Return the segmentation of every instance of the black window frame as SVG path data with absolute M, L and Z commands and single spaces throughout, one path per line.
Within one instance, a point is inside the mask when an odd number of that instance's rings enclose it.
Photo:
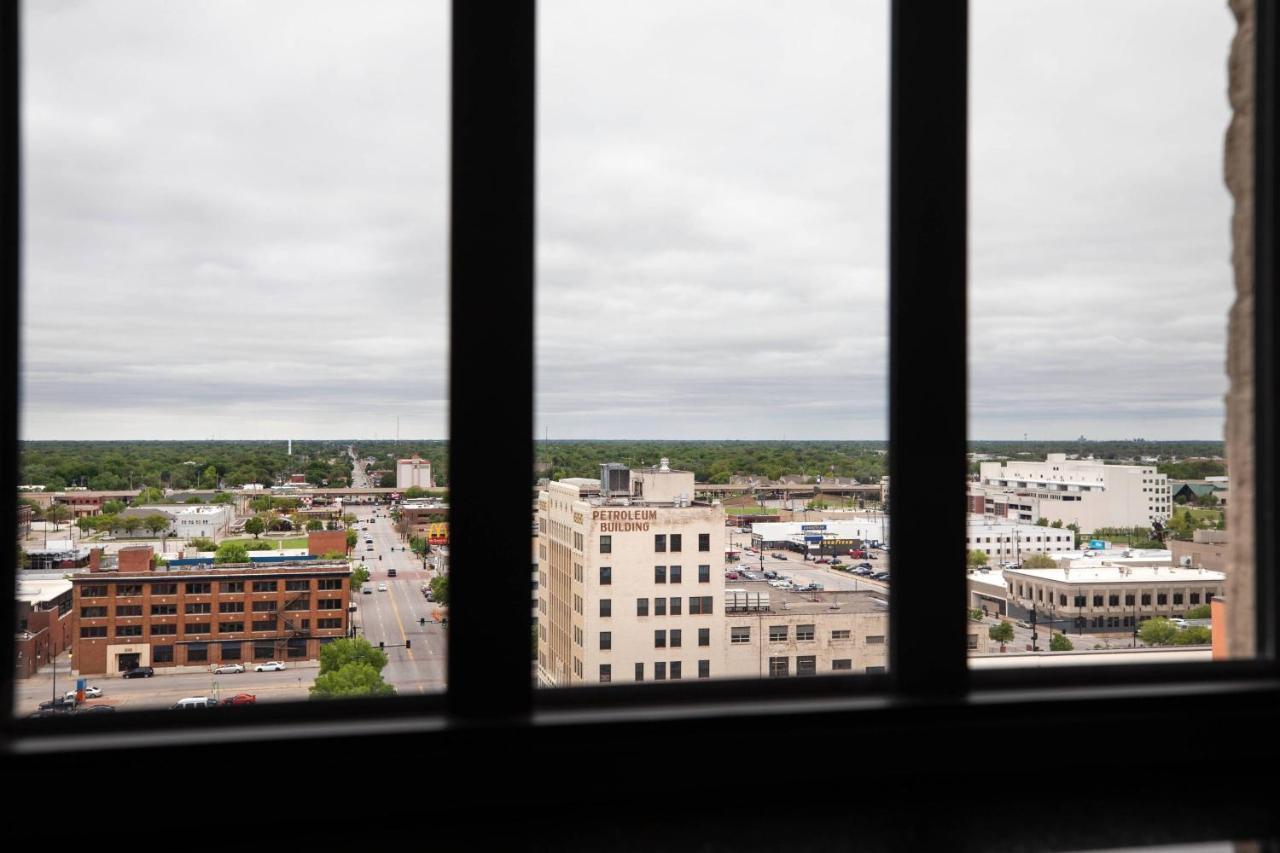
M 1159 700 L 1171 724 L 1153 720 L 1144 735 L 1155 742 L 1178 740 L 1176 721 L 1192 716 L 1221 736 L 1215 754 L 1260 753 L 1280 698 L 1276 650 L 1280 583 L 1268 571 L 1280 554 L 1280 526 L 1274 523 L 1280 475 L 1276 406 L 1280 397 L 1277 227 L 1280 184 L 1276 55 L 1280 45 L 1280 14 L 1271 2 L 1258 3 L 1255 23 L 1254 186 L 1254 402 L 1256 659 L 1235 661 L 1125 666 L 1121 674 L 1103 666 L 970 672 L 965 649 L 964 574 L 896 571 L 890 609 L 888 672 L 856 678 L 821 674 L 803 679 L 722 679 L 700 684 L 626 685 L 535 691 L 530 684 L 527 646 L 528 590 L 521 573 L 466 572 L 467 567 L 527 561 L 529 489 L 509 472 L 533 469 L 533 443 L 509 438 L 533 435 L 535 3 L 515 2 L 496 12 L 483 4 L 452 4 L 451 117 L 449 448 L 452 572 L 446 694 L 334 703 L 264 703 L 235 718 L 139 712 L 96 719 L 13 719 L 14 669 L 6 666 L 0 708 L 11 771 L 48 779 L 49 753 L 86 757 L 124 747 L 95 733 L 128 731 L 130 762 L 162 769 L 186 758 L 271 748 L 278 762 L 320 770 L 336 730 L 354 715 L 363 717 L 361 736 L 467 751 L 518 743 L 552 754 L 571 712 L 596 726 L 572 736 L 605 739 L 629 734 L 657 746 L 701 728 L 688 720 L 714 720 L 720 735 L 776 724 L 839 731 L 858 726 L 867 761 L 891 769 L 895 752 L 927 756 L 911 774 L 959 772 L 973 739 L 997 729 L 1012 742 L 1029 741 L 1067 720 L 1081 742 L 1098 742 Z M 895 565 L 934 565 L 940 548 L 963 558 L 966 428 L 968 3 L 891 2 L 889 233 L 889 423 Z M 0 417 L 0 477 L 17 484 L 21 315 L 20 3 L 0 15 L 2 94 L 7 124 L 3 199 L 12 221 L 4 240 L 6 390 L 13 404 Z M 1212 816 L 1216 805 L 1180 804 L 1185 835 L 1231 825 L 1234 837 L 1275 827 L 1267 820 L 1234 812 L 1235 824 Z M 1127 826 L 1174 834 L 1165 810 L 1128 808 Z M 508 368 L 472 382 L 494 339 L 502 340 Z M 1098 841 L 1095 829 L 1058 827 L 1055 843 Z M 1230 791 L 1269 805 L 1272 791 L 1250 779 Z M 14 644 L 16 608 L 6 607 L 0 640 Z M 0 512 L 16 517 L 16 490 L 0 488 Z M 656 708 L 642 726 L 629 719 L 635 705 Z M 1032 812 L 1053 817 L 1063 806 L 1055 799 Z M 492 400 L 504 400 L 504 418 L 493 424 Z M 801 698 L 823 699 L 809 712 L 796 707 Z M 731 716 L 715 704 L 727 698 L 737 703 Z M 234 743 L 215 732 L 234 724 Z M 486 335 L 468 334 L 482 317 Z M 16 576 L 5 578 L 14 601 Z

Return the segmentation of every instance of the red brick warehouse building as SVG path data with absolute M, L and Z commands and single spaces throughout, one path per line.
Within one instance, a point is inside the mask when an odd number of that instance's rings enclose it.
M 321 645 L 348 634 L 349 567 L 346 561 L 315 560 L 273 563 L 151 567 L 150 548 L 142 547 L 127 556 L 122 551 L 120 565 L 113 571 L 97 571 L 74 577 L 74 611 L 78 619 L 74 659 L 81 675 L 122 673 L 137 666 L 206 668 L 221 663 L 279 660 L 318 660 Z

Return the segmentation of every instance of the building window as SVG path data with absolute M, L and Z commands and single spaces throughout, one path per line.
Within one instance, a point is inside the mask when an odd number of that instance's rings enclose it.
M 1100 594 L 1095 594 L 1093 597 L 1093 606 L 1098 607 L 1103 605 L 1104 596 Z
M 698 565 L 698 583 L 710 583 L 710 565 Z
M 669 601 L 670 605 L 669 613 L 673 616 L 682 615 L 682 599 L 679 597 L 671 597 Z
M 206 634 L 211 633 L 211 623 L 188 623 L 183 626 L 183 632 L 186 634 Z
M 750 642 L 751 629 L 748 625 L 743 627 L 731 627 L 731 644 L 741 644 Z
M 318 629 L 337 629 L 342 627 L 342 618 L 324 618 L 316 620 Z M 302 620 L 303 624 L 302 627 L 306 629 L 308 620 Z
M 611 650 L 611 632 L 600 632 L 599 637 L 599 648 L 602 650 Z
M 223 661 L 234 661 L 242 659 L 242 644 L 238 642 L 222 643 L 220 650 L 220 659 Z
M 649 615 L 649 602 L 648 598 L 638 598 L 636 601 L 636 615 L 641 617 Z
M 307 641 L 302 638 L 290 638 L 287 642 L 287 656 L 290 658 L 302 658 L 306 657 L 307 651 Z
M 789 658 L 785 657 L 769 657 L 769 677 L 784 677 L 789 675 Z
M 681 647 L 682 641 L 682 631 L 679 629 L 672 629 L 670 632 L 670 645 L 672 648 Z
M 151 585 L 151 596 L 173 595 L 177 595 L 177 583 L 156 583 Z
M 611 567 L 607 566 L 601 566 L 599 569 L 599 585 L 611 585 Z
M 682 549 L 682 534 L 670 534 L 670 552 L 680 552 Z
M 677 565 L 673 565 L 669 567 L 669 582 L 675 584 L 681 582 L 681 566 Z
M 225 581 L 219 583 L 220 592 L 230 594 L 244 592 L 244 581 Z
M 203 643 L 196 643 L 187 645 L 187 663 L 198 662 L 207 662 L 208 658 L 207 644 Z
M 1064 594 L 1060 594 L 1058 604 L 1065 607 L 1067 604 L 1067 596 Z
M 796 637 L 797 641 L 813 641 L 815 638 L 815 625 L 811 624 L 805 625 L 796 625 Z
M 244 621 L 235 621 L 233 622 L 220 622 L 218 627 L 220 633 L 240 633 L 244 631 Z
M 104 626 L 80 626 L 80 638 L 105 638 L 107 635 L 107 628 Z
M 701 552 L 710 552 L 710 533 L 700 533 L 698 536 L 698 550 Z
M 666 566 L 654 566 L 654 583 L 666 583 Z
M 174 659 L 173 654 L 173 645 L 159 645 L 152 647 L 152 659 L 153 663 L 172 663 Z
M 1125 596 L 1125 600 L 1124 602 L 1126 606 L 1133 606 L 1136 602 L 1135 595 L 1131 593 L 1127 593 Z
M 150 634 L 154 636 L 159 635 L 176 635 L 177 631 L 177 625 L 173 623 L 154 623 L 150 625 Z
M 116 597 L 129 597 L 142 595 L 142 586 L 137 584 L 127 584 L 123 585 L 117 585 L 116 590 Z
M 1149 606 L 1151 603 L 1151 594 L 1141 594 L 1141 604 L 1144 606 Z
M 1183 603 L 1184 597 L 1183 593 L 1179 592 L 1175 592 L 1173 595 L 1173 605 L 1182 605 Z
M 341 599 L 320 599 L 317 603 L 317 610 L 340 610 L 344 607 Z M 285 610 L 305 610 L 309 609 L 309 599 L 301 599 L 297 602 L 294 602 L 287 606 Z
M 1168 598 L 1166 593 L 1157 593 L 1157 605 L 1167 605 L 1167 598 Z
M 285 587 L 286 591 L 310 591 L 310 581 L 305 579 L 299 580 L 291 579 L 285 581 Z
M 194 583 L 185 583 L 185 591 L 187 595 L 198 594 L 209 594 L 211 591 L 211 584 L 207 582 L 202 582 Z
M 865 639 L 865 644 L 870 645 L 877 645 L 884 644 L 885 640 L 884 635 L 868 635 Z
M 199 603 L 193 603 L 189 602 L 185 604 L 184 612 L 187 614 L 207 614 L 211 613 L 212 608 L 211 604 L 207 602 Z
M 1190 593 L 1189 604 L 1196 605 L 1200 603 L 1200 593 Z
M 682 673 L 682 663 L 679 661 L 674 661 L 670 663 L 670 680 L 677 680 L 681 679 Z
M 256 613 L 273 612 L 279 609 L 276 601 L 272 600 L 268 600 L 266 601 L 256 601 L 252 603 L 252 611 Z
M 884 666 L 868 666 L 865 671 L 868 674 L 882 674 L 886 671 Z
M 107 587 L 104 585 L 86 586 L 82 588 L 82 598 L 107 597 Z
M 851 629 L 837 629 L 831 631 L 831 638 L 833 641 L 840 640 L 847 640 L 851 639 Z
M 599 681 L 602 683 L 606 683 L 611 682 L 611 664 L 600 664 L 599 669 Z
M 634 664 L 634 680 L 638 682 L 644 681 L 644 665 L 641 661 Z
M 244 612 L 244 601 L 227 602 L 219 602 L 219 613 L 240 613 Z
M 660 661 L 654 663 L 654 681 L 662 680 L 666 680 L 666 663 Z
M 797 665 L 796 670 L 797 676 L 816 675 L 816 656 L 798 656 L 796 660 Z
M 698 660 L 698 678 L 709 678 L 710 674 L 710 660 Z
M 654 648 L 666 648 L 666 629 L 661 630 L 655 630 L 654 635 Z
M 852 671 L 852 659 L 834 659 L 832 662 L 832 671 Z
M 775 625 L 769 627 L 769 642 L 786 642 L 788 637 L 788 625 Z
M 270 620 L 263 620 L 253 621 L 251 624 L 252 631 L 257 632 L 276 631 L 276 620 L 272 619 Z
M 81 618 L 101 618 L 107 616 L 107 608 L 104 606 L 93 606 L 89 607 L 82 607 L 80 613 Z
M 317 580 L 317 590 L 342 590 L 342 578 L 323 578 Z
M 654 598 L 654 616 L 662 616 L 666 615 L 666 609 L 667 599 L 662 597 Z
M 655 552 L 666 552 L 666 534 L 655 534 L 654 539 L 654 548 Z
M 1079 608 L 1086 606 L 1087 601 L 1085 595 L 1075 595 L 1074 598 L 1075 606 Z
M 170 615 L 176 615 L 177 611 L 177 604 L 152 604 L 150 610 L 151 616 Z
M 600 553 L 605 554 L 611 553 L 611 536 L 607 535 L 602 535 L 599 540 L 600 548 Z
M 698 628 L 698 646 L 710 646 L 710 628 Z
M 1108 595 L 1108 606 L 1118 606 L 1120 602 L 1120 598 L 1119 594 L 1112 593 Z
M 274 592 L 278 590 L 278 581 L 274 580 L 269 581 L 254 581 L 252 585 L 252 592 Z
M 604 617 L 611 617 L 611 599 L 601 599 L 599 602 L 599 616 Z M 641 615 L 638 610 L 636 615 Z
M 117 605 L 115 612 L 116 617 L 140 617 L 142 614 L 142 605 Z

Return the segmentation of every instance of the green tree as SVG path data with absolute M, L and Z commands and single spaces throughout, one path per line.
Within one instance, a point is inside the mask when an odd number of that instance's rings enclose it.
M 1023 558 L 1021 566 L 1025 569 L 1049 569 L 1057 567 L 1057 562 L 1050 556 L 1046 554 L 1034 553 Z
M 188 505 L 193 505 L 202 504 L 205 502 L 197 495 L 190 495 L 185 499 L 184 503 Z
M 57 530 L 62 522 L 66 521 L 71 517 L 71 513 L 63 504 L 53 504 L 44 512 L 44 520 L 54 524 L 54 529 Z
M 1049 526 L 1052 528 L 1060 529 L 1064 527 L 1063 520 L 1059 519 L 1052 522 Z
M 1211 605 L 1205 604 L 1194 607 L 1187 611 L 1186 616 L 1187 619 L 1207 619 L 1211 618 Z
M 326 560 L 339 560 L 345 558 L 345 552 L 336 550 L 326 551 L 321 557 Z
M 405 490 L 404 497 L 408 499 L 414 499 L 423 497 L 427 494 L 426 490 L 421 487 L 415 486 L 411 486 Z
M 115 500 L 108 500 L 103 503 L 101 509 L 101 513 L 114 515 L 124 511 L 125 505 L 123 501 Z
M 375 673 L 380 673 L 388 663 L 387 654 L 362 638 L 342 638 L 324 645 L 320 648 L 320 674 L 335 672 L 348 665 L 360 663 L 371 667 Z
M 1157 617 L 1141 622 L 1138 633 L 1139 639 L 1145 644 L 1151 646 L 1168 645 L 1173 643 L 1178 631 L 1177 627 L 1167 619 L 1162 617 Z
M 209 465 L 202 473 L 200 477 L 200 485 L 204 488 L 216 488 L 218 484 L 218 473 L 215 466 Z
M 226 492 L 219 492 L 214 495 L 210 502 L 213 504 L 228 505 L 234 504 L 235 499 L 234 496 Z
M 75 524 L 81 531 L 83 535 L 97 529 L 99 517 L 83 516 L 76 520 Z
M 112 532 L 120 526 L 120 521 L 117 516 L 106 515 L 102 515 L 95 518 L 95 526 L 97 530 Z
M 142 488 L 139 494 L 135 500 L 137 504 L 157 503 L 165 500 L 164 490 L 151 486 Z
M 1073 643 L 1062 633 L 1055 633 L 1051 636 L 1050 647 L 1050 651 L 1071 651 L 1074 647 Z
M 983 611 L 979 608 L 971 608 L 967 610 L 969 618 L 974 621 L 981 621 L 983 618 Z
M 370 575 L 369 570 L 361 564 L 352 570 L 350 578 L 350 587 L 353 591 L 360 589 L 363 585 L 369 581 Z
M 248 562 L 248 551 L 243 542 L 237 541 L 228 541 L 223 543 L 216 549 L 215 558 L 215 563 L 244 563 Z
M 143 526 L 151 531 L 154 535 L 158 535 L 161 531 L 166 530 L 170 527 L 170 518 L 162 513 L 152 513 L 142 519 Z
M 188 544 L 197 551 L 203 552 L 214 551 L 218 548 L 214 540 L 206 537 L 197 537 L 190 540 Z
M 1206 645 L 1211 643 L 1211 633 L 1210 629 L 1203 626 L 1190 626 L 1186 628 L 1178 631 L 1173 637 L 1171 642 L 1175 645 Z
M 984 551 L 977 549 L 967 551 L 967 565 L 971 568 L 976 568 L 989 565 L 989 557 Z
M 366 663 L 358 662 L 346 665 L 335 671 L 319 674 L 310 690 L 310 699 L 325 699 L 396 695 L 396 689 L 384 681 L 378 670 Z M 332 643 L 325 647 L 330 648 L 337 643 Z
M 255 512 L 269 512 L 275 508 L 274 499 L 268 495 L 251 498 L 249 505 L 251 510 Z
M 132 535 L 144 525 L 142 519 L 135 516 L 127 516 L 119 519 L 119 526 L 124 529 L 127 535 Z
M 992 640 L 999 641 L 1002 652 L 1006 644 L 1014 639 L 1014 632 L 1013 625 L 1007 620 L 1002 620 L 1000 624 L 989 629 L 989 636 Z
M 442 606 L 448 606 L 448 595 L 449 581 L 447 576 L 437 576 L 431 580 L 430 584 L 433 597 L 435 602 Z
M 1048 518 L 1041 517 L 1036 520 L 1035 525 L 1043 527 L 1048 527 L 1049 523 Z
M 244 527 L 245 532 L 250 533 L 256 539 L 266 530 L 266 524 L 262 518 L 255 516 L 246 520 Z
M 274 543 L 264 540 L 248 540 L 243 542 L 246 551 L 256 551 L 275 550 L 276 547 Z
M 358 541 L 358 534 L 353 530 L 348 530 L 346 534 L 346 542 L 348 550 L 354 547 Z

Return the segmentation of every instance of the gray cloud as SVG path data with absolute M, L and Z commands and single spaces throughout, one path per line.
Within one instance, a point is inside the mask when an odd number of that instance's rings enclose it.
M 447 410 L 447 10 L 445 2 L 85 2 L 25 4 L 26 250 L 23 435 L 33 438 L 389 436 L 399 415 L 402 435 L 444 436 Z M 662 2 L 635 4 L 543 0 L 539 42 L 537 424 L 554 437 L 883 438 L 886 428 L 887 3 Z M 1226 52 L 1234 24 L 1225 6 L 1201 1 L 974 2 L 971 89 L 971 432 L 974 436 L 1212 438 L 1222 435 L 1226 309 L 1230 302 L 1229 201 L 1221 177 Z

